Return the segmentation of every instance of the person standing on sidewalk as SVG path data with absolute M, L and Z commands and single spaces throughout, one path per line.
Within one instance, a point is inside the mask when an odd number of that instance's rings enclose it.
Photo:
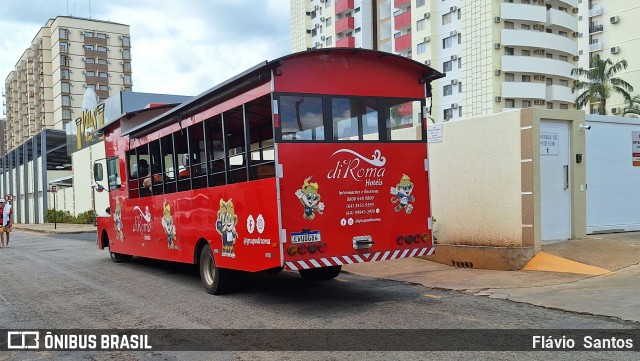
M 0 198 L 0 219 L 2 219 L 2 225 L 0 233 L 0 248 L 5 247 L 9 247 L 9 242 L 12 225 L 12 206 L 6 202 L 4 198 Z M 6 236 L 6 241 L 4 240 Z

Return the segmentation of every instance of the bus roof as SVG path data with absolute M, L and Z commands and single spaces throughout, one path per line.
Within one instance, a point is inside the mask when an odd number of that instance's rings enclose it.
M 323 49 L 305 51 L 292 54 L 270 61 L 265 61 L 221 83 L 166 112 L 158 116 L 129 129 L 123 129 L 122 135 L 130 135 L 136 137 L 143 136 L 172 124 L 226 100 L 239 92 L 250 89 L 258 85 L 268 82 L 271 78 L 271 71 L 294 59 L 324 55 L 345 55 L 384 59 L 390 63 L 394 63 L 406 68 L 411 68 L 421 74 L 420 81 L 426 83 L 444 77 L 445 75 L 428 66 L 409 58 L 385 52 L 356 48 L 327 48 Z

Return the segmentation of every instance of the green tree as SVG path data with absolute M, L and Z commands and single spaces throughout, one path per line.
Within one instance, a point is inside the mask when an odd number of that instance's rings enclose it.
M 622 115 L 626 117 L 633 117 L 637 118 L 640 117 L 640 95 L 634 95 L 626 102 L 626 106 L 623 110 L 623 114 Z
M 627 68 L 627 61 L 623 59 L 615 63 L 610 59 L 602 60 L 599 55 L 595 55 L 591 60 L 589 69 L 579 68 L 573 68 L 571 74 L 578 77 L 572 88 L 572 93 L 580 92 L 576 99 L 575 103 L 576 107 L 582 108 L 592 103 L 598 102 L 597 114 L 603 115 L 607 114 L 606 106 L 607 100 L 614 92 L 620 94 L 628 102 L 631 97 L 629 93 L 633 91 L 633 87 L 625 81 L 614 76 L 619 72 Z M 579 80 L 584 77 L 586 80 Z

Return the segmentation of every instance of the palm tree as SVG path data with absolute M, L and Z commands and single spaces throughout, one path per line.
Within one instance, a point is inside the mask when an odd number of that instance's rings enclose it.
M 621 114 L 625 117 L 633 117 L 637 118 L 640 117 L 640 95 L 634 95 L 627 102 L 626 101 L 627 105 L 623 110 L 623 114 Z
M 624 80 L 614 77 L 615 74 L 627 68 L 627 61 L 623 59 L 614 64 L 611 59 L 602 60 L 599 55 L 595 55 L 590 62 L 590 69 L 576 68 L 572 69 L 571 74 L 575 76 L 586 78 L 586 81 L 576 80 L 572 88 L 572 92 L 581 92 L 576 99 L 575 103 L 576 107 L 581 108 L 595 102 L 599 102 L 597 110 L 598 115 L 607 115 L 606 105 L 607 99 L 612 95 L 612 91 L 622 95 L 627 103 L 631 98 L 630 94 L 633 90 L 632 86 Z

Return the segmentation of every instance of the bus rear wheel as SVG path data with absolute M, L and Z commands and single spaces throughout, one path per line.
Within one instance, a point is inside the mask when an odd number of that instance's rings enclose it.
M 230 287 L 231 279 L 231 272 L 230 270 L 218 268 L 215 264 L 211 248 L 209 244 L 205 244 L 200 255 L 199 266 L 201 281 L 207 293 L 216 295 L 220 295 L 228 292 Z
M 341 266 L 330 266 L 328 267 L 316 268 L 300 270 L 299 272 L 302 277 L 304 281 L 314 282 L 315 281 L 325 281 L 333 279 L 339 275 L 341 271 Z
M 131 260 L 133 256 L 131 255 L 122 254 L 110 251 L 110 256 L 112 261 L 115 263 L 125 262 Z

